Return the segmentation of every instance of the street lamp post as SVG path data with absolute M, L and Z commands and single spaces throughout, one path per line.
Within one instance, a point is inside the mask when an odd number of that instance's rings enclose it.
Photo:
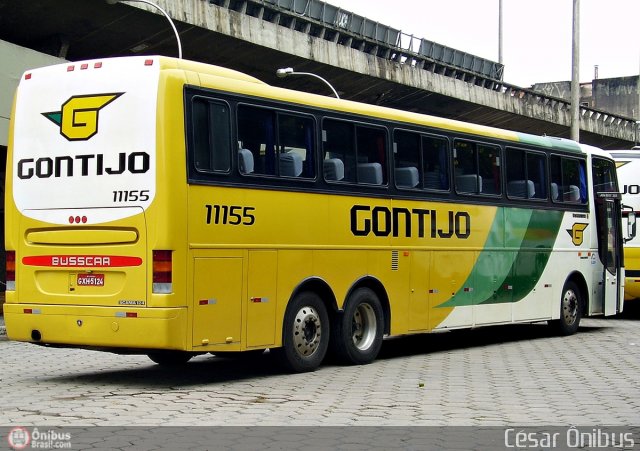
M 166 11 L 158 5 L 153 2 L 149 0 L 106 0 L 107 4 L 114 5 L 125 1 L 132 2 L 137 2 L 146 4 L 156 8 L 165 16 L 169 23 L 172 28 L 175 35 L 178 47 L 178 58 L 182 60 L 182 46 L 179 34 L 172 19 Z
M 579 28 L 580 22 L 579 18 L 580 0 L 573 0 L 573 22 L 572 45 L 572 68 L 571 91 L 571 126 L 570 131 L 572 140 L 579 141 L 580 119 L 580 95 L 579 72 L 579 53 L 580 49 L 579 40 Z
M 289 76 L 309 76 L 314 77 L 320 80 L 326 84 L 331 90 L 336 98 L 340 99 L 339 95 L 332 85 L 325 79 L 318 75 L 313 73 L 303 72 L 296 72 L 290 67 L 288 68 L 282 68 L 277 70 L 276 74 L 278 78 L 285 78 Z

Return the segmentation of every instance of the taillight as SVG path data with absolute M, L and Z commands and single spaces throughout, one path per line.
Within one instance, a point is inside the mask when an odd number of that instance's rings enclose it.
M 152 289 L 153 293 L 172 293 L 172 251 L 168 250 L 153 250 L 153 282 Z
M 6 291 L 15 291 L 15 251 L 6 251 Z

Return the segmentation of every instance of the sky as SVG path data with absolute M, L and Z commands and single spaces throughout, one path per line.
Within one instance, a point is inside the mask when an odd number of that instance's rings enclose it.
M 396 29 L 400 29 L 403 33 L 428 40 L 497 62 L 499 57 L 499 0 L 325 0 L 326 2 Z M 572 80 L 572 50 L 573 0 L 503 0 L 503 46 L 504 82 L 522 87 L 529 87 L 535 83 Z M 640 68 L 640 0 L 580 0 L 580 62 L 579 77 L 581 82 L 588 82 L 595 78 L 595 65 L 598 65 L 598 78 L 611 78 L 639 75 Z

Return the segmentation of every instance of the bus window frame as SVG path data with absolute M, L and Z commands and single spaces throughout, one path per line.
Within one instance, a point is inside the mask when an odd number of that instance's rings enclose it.
M 501 185 L 501 194 L 487 193 L 459 193 L 455 190 L 453 147 L 454 140 L 468 141 L 495 149 L 499 149 L 500 167 L 504 167 L 506 147 L 518 147 L 530 152 L 540 153 L 545 156 L 549 173 L 551 155 L 567 158 L 576 158 L 586 166 L 586 155 L 555 149 L 542 148 L 534 144 L 528 145 L 498 138 L 492 139 L 454 130 L 440 129 L 431 124 L 409 123 L 395 120 L 391 118 L 370 117 L 359 113 L 346 113 L 319 107 L 240 94 L 235 94 L 190 85 L 185 90 L 187 100 L 195 96 L 228 103 L 232 111 L 231 134 L 232 142 L 237 136 L 237 117 L 234 111 L 241 104 L 301 116 L 313 118 L 315 155 L 315 179 L 299 177 L 253 176 L 241 174 L 238 167 L 238 143 L 232 143 L 232 174 L 208 173 L 196 173 L 189 164 L 188 183 L 204 185 L 245 186 L 249 189 L 265 189 L 312 192 L 328 194 L 373 196 L 388 199 L 412 199 L 426 201 L 473 203 L 494 205 L 500 207 L 556 209 L 561 210 L 588 210 L 588 204 L 560 202 L 552 202 L 550 187 L 548 198 L 544 200 L 506 197 L 506 169 L 500 169 Z M 330 180 L 325 180 L 323 168 L 324 151 L 323 132 L 325 119 L 329 119 L 381 130 L 385 133 L 387 184 L 380 185 Z M 449 150 L 449 176 L 450 190 L 406 189 L 396 187 L 394 173 L 393 134 L 396 129 L 424 136 L 446 139 Z M 187 153 L 191 152 L 192 143 L 188 142 Z M 191 113 L 186 108 L 187 121 Z
M 585 155 L 581 156 L 575 155 L 562 154 L 555 152 L 550 152 L 547 154 L 549 178 L 549 192 L 552 192 L 551 187 L 553 183 L 552 176 L 552 161 L 554 157 L 560 158 L 560 174 L 563 182 L 559 187 L 564 186 L 564 180 L 563 161 L 568 160 L 577 161 L 579 165 L 581 165 L 585 175 L 588 179 L 587 165 L 587 159 Z M 577 206 L 582 206 L 589 207 L 589 193 L 585 193 L 585 202 L 579 201 L 564 200 L 564 193 L 559 193 L 558 199 L 553 199 L 553 195 L 551 198 L 552 203 L 556 205 L 564 205 L 569 208 Z M 582 194 L 581 186 L 577 185 L 580 192 L 580 196 L 582 199 Z M 587 187 L 588 185 L 588 180 L 587 181 Z
M 233 119 L 232 115 L 234 112 L 229 102 L 223 99 L 216 97 L 208 97 L 200 94 L 196 94 L 184 99 L 189 102 L 188 107 L 184 110 L 189 114 L 185 114 L 185 124 L 187 140 L 187 150 L 192 149 L 194 151 L 187 151 L 187 160 L 188 168 L 198 174 L 201 174 L 205 176 L 214 174 L 217 176 L 227 176 L 231 175 L 235 167 L 233 155 L 234 154 L 233 143 Z M 198 101 L 202 101 L 210 105 L 213 103 L 218 104 L 225 105 L 228 110 L 227 121 L 228 119 L 228 152 L 229 166 L 227 170 L 205 169 L 201 169 L 196 166 L 196 152 L 195 135 L 196 133 L 194 116 L 194 104 Z M 210 128 L 208 127 L 208 136 L 211 137 Z
M 550 198 L 550 182 L 549 153 L 518 146 L 514 146 L 504 145 L 504 174 L 505 194 L 508 199 L 517 202 L 528 202 L 547 203 Z M 532 180 L 529 176 L 529 167 L 527 159 L 530 154 L 534 154 L 543 157 L 545 166 L 543 171 L 545 179 L 544 182 L 546 193 L 546 197 L 526 197 L 516 196 L 509 194 L 508 185 L 509 181 L 509 173 L 508 164 L 509 156 L 510 151 L 522 152 L 524 159 L 524 172 L 525 180 Z
M 360 182 L 356 173 L 356 181 L 346 180 L 329 180 L 324 177 L 324 172 L 321 178 L 327 185 L 343 185 L 347 186 L 371 188 L 378 190 L 384 189 L 387 190 L 391 187 L 389 170 L 391 169 L 390 160 L 390 151 L 389 147 L 390 139 L 390 121 L 385 121 L 381 124 L 372 121 L 368 123 L 356 120 L 351 116 L 346 118 L 325 114 L 328 110 L 319 109 L 316 115 L 320 116 L 320 151 L 319 160 L 324 161 L 328 153 L 325 148 L 326 136 L 325 121 L 334 121 L 352 125 L 353 129 L 353 149 L 355 150 L 356 166 L 359 153 L 358 150 L 358 127 L 382 131 L 384 150 L 383 154 L 385 159 L 384 164 L 381 163 L 382 169 L 382 184 Z M 346 162 L 344 157 L 343 161 L 346 169 Z
M 504 171 L 503 167 L 504 157 L 504 144 L 492 143 L 476 139 L 472 136 L 462 135 L 452 137 L 451 152 L 452 167 L 453 175 L 452 180 L 454 191 L 458 196 L 467 197 L 487 198 L 496 199 L 504 199 Z M 467 191 L 460 191 L 458 187 L 456 171 L 456 164 L 457 154 L 456 141 L 463 141 L 475 144 L 473 151 L 475 158 L 475 175 L 480 177 L 480 162 L 478 145 L 495 148 L 498 152 L 498 168 L 497 173 L 500 177 L 500 183 L 497 185 L 501 188 L 499 193 L 491 193 L 480 190 L 475 192 Z M 466 176 L 471 174 L 462 174 Z M 476 183 L 476 189 L 478 187 Z
M 393 127 L 393 123 L 390 127 L 390 134 L 392 141 L 392 150 L 393 154 L 390 160 L 391 164 L 390 170 L 394 175 L 394 188 L 400 191 L 404 191 L 418 193 L 427 193 L 450 194 L 453 188 L 452 171 L 452 144 L 451 140 L 448 136 L 434 133 L 430 133 L 426 131 L 400 127 Z M 416 135 L 419 139 L 419 154 L 420 160 L 418 169 L 419 171 L 419 181 L 418 185 L 414 187 L 398 186 L 395 175 L 396 165 L 397 143 L 395 134 L 398 133 L 410 133 Z M 446 171 L 438 171 L 439 174 L 446 173 L 448 188 L 444 189 L 432 188 L 426 186 L 424 153 L 423 140 L 424 138 L 443 141 L 446 145 Z
M 276 180 L 284 180 L 305 181 L 311 183 L 315 183 L 318 178 L 318 165 L 316 160 L 318 156 L 317 147 L 318 124 L 316 115 L 309 113 L 292 110 L 276 107 L 266 103 L 260 104 L 245 102 L 238 100 L 235 104 L 234 114 L 235 120 L 231 132 L 232 144 L 235 148 L 235 156 L 232 155 L 232 160 L 236 160 L 235 173 L 241 177 Z M 239 152 L 241 148 L 239 144 L 240 126 L 239 115 L 241 107 L 253 108 L 268 111 L 275 114 L 274 146 L 276 161 L 281 153 L 278 148 L 280 139 L 279 116 L 285 115 L 301 117 L 311 120 L 312 134 L 312 138 L 310 143 L 313 147 L 311 153 L 313 160 L 311 166 L 314 172 L 313 177 L 295 176 L 282 176 L 278 167 L 275 174 L 252 173 L 244 173 L 240 170 L 238 160 Z

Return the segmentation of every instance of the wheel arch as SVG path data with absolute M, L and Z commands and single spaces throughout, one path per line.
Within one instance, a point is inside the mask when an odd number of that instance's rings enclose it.
M 310 277 L 300 282 L 296 288 L 292 292 L 289 298 L 289 303 L 293 299 L 300 293 L 306 291 L 311 291 L 319 295 L 326 307 L 328 311 L 331 315 L 338 311 L 337 301 L 334 293 L 327 282 L 323 279 L 318 277 Z
M 390 334 L 391 320 L 391 316 L 390 303 L 387 291 L 381 281 L 372 276 L 365 276 L 354 282 L 347 292 L 345 300 L 346 301 L 354 291 L 360 288 L 369 288 L 377 295 L 382 307 L 384 316 L 384 334 Z
M 586 280 L 584 276 L 581 272 L 577 271 L 573 271 L 567 278 L 564 283 L 565 284 L 569 281 L 574 282 L 580 291 L 582 302 L 582 308 L 583 316 L 587 316 L 589 312 L 590 298 L 590 294 Z

